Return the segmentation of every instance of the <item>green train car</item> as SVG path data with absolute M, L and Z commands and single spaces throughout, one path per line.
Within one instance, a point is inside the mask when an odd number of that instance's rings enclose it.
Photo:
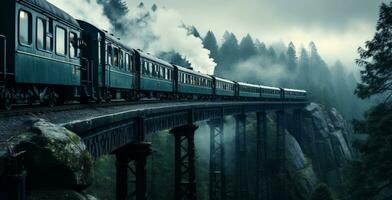
M 260 98 L 261 96 L 261 86 L 247 83 L 242 82 L 238 82 L 237 85 L 238 91 L 238 95 L 236 95 L 240 98 L 246 98 L 244 99 L 253 98 Z
M 213 78 L 210 76 L 194 71 L 191 69 L 186 68 L 175 65 L 174 64 L 176 75 L 177 84 L 176 93 L 181 97 L 179 98 L 197 99 L 208 99 L 212 97 L 214 91 L 213 90 Z
M 139 50 L 135 50 L 136 52 L 136 64 L 137 68 L 141 68 L 137 71 L 139 71 L 138 91 L 139 98 L 146 97 L 156 97 L 162 99 L 167 99 L 174 98 L 174 84 L 175 86 L 174 71 L 175 69 L 173 65 L 165 61 L 152 56 Z
M 84 21 L 78 21 L 78 22 L 83 30 L 82 38 L 86 45 L 82 47 L 82 59 L 85 63 L 86 69 L 82 74 L 83 80 L 85 80 L 86 89 L 85 93 L 86 101 L 90 100 L 103 101 L 101 100 L 109 101 L 113 98 L 133 99 L 135 93 L 134 92 L 137 87 L 137 80 L 135 64 L 135 51 L 131 48 L 126 46 L 118 39 L 104 31 L 89 23 Z
M 30 105 L 36 103 L 46 104 L 50 106 L 76 100 L 82 103 L 108 101 L 114 99 L 137 100 L 143 98 L 168 99 L 197 99 L 206 100 L 217 99 L 240 100 L 246 99 L 255 100 L 281 100 L 292 101 L 307 100 L 307 91 L 291 89 L 282 89 L 233 81 L 218 77 L 208 75 L 164 61 L 142 51 L 131 48 L 124 42 L 105 31 L 85 21 L 77 20 L 65 12 L 45 0 L 1 0 L 0 5 L 0 106 L 7 110 L 14 104 L 26 104 Z
M 1 87 L 1 104 L 5 109 L 9 109 L 14 101 L 15 102 L 30 104 L 35 101 L 52 105 L 56 104 L 56 101 L 64 101 L 68 96 L 79 97 L 81 89 L 81 63 L 79 57 L 79 43 L 81 28 L 74 18 L 51 4 L 44 0 L 2 0 L 0 8 L 0 33 L 5 34 L 1 39 L 4 58 L 0 67 Z
M 214 76 L 212 76 L 213 80 L 214 91 L 214 95 L 220 96 L 223 97 L 234 97 L 236 93 L 236 83 L 233 81 L 218 77 Z

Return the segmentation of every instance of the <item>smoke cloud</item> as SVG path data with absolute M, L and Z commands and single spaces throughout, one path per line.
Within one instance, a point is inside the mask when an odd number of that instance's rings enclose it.
M 87 21 L 102 29 L 114 31 L 114 23 L 122 28 L 114 35 L 120 36 L 122 40 L 128 45 L 132 47 L 144 50 L 154 55 L 158 55 L 164 52 L 177 52 L 181 54 L 185 60 L 189 62 L 195 71 L 199 71 L 208 74 L 213 74 L 216 63 L 209 57 L 210 51 L 204 48 L 201 39 L 189 34 L 183 22 L 181 21 L 182 17 L 174 10 L 162 8 L 151 10 L 142 6 L 138 8 L 132 9 L 124 16 L 120 17 L 117 21 L 111 22 L 104 12 L 104 7 L 95 0 L 47 0 L 57 6 L 76 18 Z
M 66 12 L 72 16 L 78 19 L 86 21 L 93 24 L 101 29 L 110 30 L 112 29 L 112 24 L 111 24 L 109 19 L 104 15 L 104 11 L 102 6 L 97 3 L 96 0 L 88 0 L 90 1 L 84 0 L 46 0 L 49 2 L 53 4 Z
M 160 8 L 154 10 L 147 9 L 143 6 L 136 9 L 131 9 L 129 13 L 117 22 L 123 26 L 121 37 L 133 47 L 143 49 L 155 55 L 165 52 L 177 52 L 181 54 L 185 60 L 189 62 L 195 71 L 199 71 L 208 74 L 213 74 L 216 63 L 209 57 L 210 51 L 204 48 L 201 39 L 189 34 L 184 24 L 181 20 L 181 16 L 175 10 Z

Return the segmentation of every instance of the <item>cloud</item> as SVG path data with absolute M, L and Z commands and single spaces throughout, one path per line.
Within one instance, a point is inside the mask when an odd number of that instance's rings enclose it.
M 96 0 L 91 0 L 87 1 L 83 0 L 48 0 L 48 1 L 66 12 L 77 19 L 83 20 L 91 23 L 102 29 L 109 30 L 113 29 L 109 19 L 104 15 L 103 7 L 96 2 Z
M 182 17 L 176 10 L 159 8 L 154 12 L 144 8 L 139 8 L 137 9 L 131 9 L 131 11 L 119 21 L 124 26 L 123 34 L 120 36 L 133 47 L 140 48 L 153 54 L 154 55 L 158 55 L 163 52 L 170 52 L 174 51 L 180 53 L 191 65 L 195 71 L 199 71 L 208 74 L 213 74 L 216 63 L 209 57 L 210 51 L 204 48 L 201 39 L 189 34 L 182 21 Z

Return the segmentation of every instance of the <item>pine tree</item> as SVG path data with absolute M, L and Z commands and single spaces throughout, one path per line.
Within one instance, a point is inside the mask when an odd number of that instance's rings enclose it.
M 269 47 L 268 52 L 267 50 L 267 54 L 272 63 L 276 63 L 277 61 L 277 55 L 273 47 Z
M 234 66 L 238 63 L 239 59 L 239 48 L 238 41 L 236 37 L 233 33 L 225 32 L 224 37 L 223 35 L 224 41 L 222 45 L 219 50 L 219 58 L 218 65 L 215 69 L 215 74 L 222 76 L 224 76 L 227 78 L 235 78 L 234 70 Z
M 240 59 L 245 60 L 249 59 L 251 57 L 255 56 L 257 53 L 257 51 L 252 38 L 248 33 L 248 35 L 244 37 L 241 41 L 239 46 L 240 52 Z
M 119 19 L 124 16 L 129 12 L 126 1 L 124 0 L 98 0 L 98 3 L 102 4 L 104 8 L 104 12 L 106 16 L 107 16 L 114 26 L 115 29 L 120 31 L 123 30 L 123 24 L 119 22 Z
M 257 51 L 257 54 L 263 56 L 267 55 L 267 50 L 266 45 L 262 42 L 260 42 L 257 38 L 255 41 L 255 47 Z
M 296 50 L 294 44 L 291 42 L 290 42 L 287 49 L 287 64 L 289 71 L 295 71 L 297 67 L 297 61 Z
M 204 48 L 208 49 L 210 52 L 210 56 L 216 63 L 218 60 L 218 47 L 219 49 L 216 38 L 213 32 L 212 31 L 208 31 L 205 37 L 204 36 L 203 42 Z
M 361 77 L 362 83 L 358 85 L 356 92 L 360 98 L 367 98 L 377 94 L 387 93 L 388 99 L 392 94 L 392 28 L 392 1 L 389 5 L 382 3 L 380 10 L 380 14 L 374 38 L 370 41 L 366 42 L 365 48 L 359 48 L 360 58 L 356 61 L 358 65 L 364 68 L 361 72 Z
M 359 159 L 351 163 L 348 175 L 348 195 L 353 199 L 363 200 L 376 199 L 392 199 L 392 162 L 392 102 L 388 100 L 391 95 L 392 87 L 392 54 L 391 50 L 392 36 L 392 2 L 388 4 L 382 3 L 380 10 L 379 18 L 375 35 L 371 41 L 367 41 L 365 48 L 359 48 L 359 53 L 360 57 L 357 61 L 358 65 L 362 67 L 361 76 L 362 83 L 357 86 L 356 94 L 361 98 L 368 98 L 375 95 L 385 95 L 385 101 L 371 109 L 365 115 L 365 119 L 361 121 L 355 121 L 355 130 L 360 133 L 364 133 L 368 135 L 367 139 L 361 143 L 357 143 L 356 146 L 360 154 Z

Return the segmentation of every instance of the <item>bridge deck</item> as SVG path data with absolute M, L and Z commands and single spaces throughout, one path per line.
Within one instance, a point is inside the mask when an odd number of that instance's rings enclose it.
M 268 110 L 275 109 L 279 109 L 283 104 L 290 109 L 291 108 L 300 108 L 307 104 L 307 102 L 268 102 L 246 101 L 226 101 L 220 102 L 203 101 L 199 102 L 177 102 L 165 103 L 143 104 L 106 107 L 89 108 L 77 110 L 62 111 L 38 114 L 40 113 L 29 114 L 18 116 L 0 118 L 0 140 L 5 140 L 22 131 L 29 126 L 29 122 L 37 118 L 41 118 L 55 124 L 63 125 L 78 133 L 89 131 L 99 126 L 104 126 L 118 122 L 137 117 L 157 114 L 170 113 L 174 113 L 191 109 L 208 109 L 231 108 L 236 109 L 236 112 L 255 112 L 264 109 Z M 233 110 L 233 113 L 227 112 L 227 115 L 235 114 Z

